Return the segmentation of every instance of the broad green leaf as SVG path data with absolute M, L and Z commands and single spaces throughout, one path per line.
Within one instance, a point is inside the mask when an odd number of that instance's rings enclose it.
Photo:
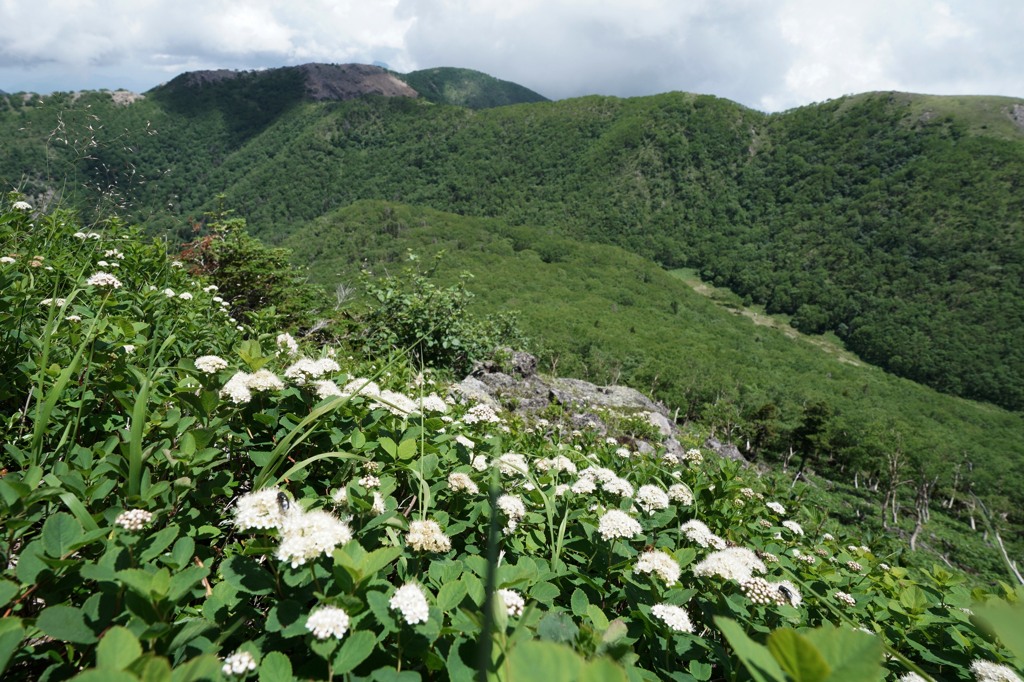
M 119 670 L 111 670 L 91 669 L 82 672 L 70 679 L 74 682 L 139 682 L 140 678 L 128 672 Z
M 115 670 L 122 670 L 129 666 L 134 660 L 142 655 L 142 648 L 136 636 L 126 628 L 116 625 L 104 634 L 97 647 L 96 655 L 97 667 Z
M 292 682 L 294 676 L 290 659 L 284 654 L 277 651 L 273 651 L 264 656 L 258 668 L 258 676 L 259 682 Z
M 758 682 L 786 682 L 786 676 L 779 664 L 768 649 L 749 638 L 734 620 L 720 616 L 714 618 L 715 623 L 750 674 Z
M 305 618 L 307 614 L 305 608 L 297 601 L 287 599 L 276 602 L 267 614 L 266 627 L 267 632 L 281 632 L 281 636 L 287 638 L 302 635 L 309 631 L 305 627 Z
M 602 631 L 607 629 L 609 625 L 609 622 L 607 618 L 598 606 L 594 604 L 589 604 L 587 608 L 587 615 L 597 629 Z
M 353 670 L 372 653 L 376 645 L 376 638 L 374 634 L 365 630 L 360 630 L 348 635 L 343 639 L 342 644 L 334 657 L 332 668 L 334 675 L 343 675 Z
M 378 443 L 383 450 L 392 457 L 397 457 L 398 446 L 392 439 L 385 436 L 378 439 Z
M 83 612 L 78 608 L 65 605 L 56 605 L 45 608 L 36 619 L 36 626 L 46 634 L 58 640 L 83 644 L 90 644 L 96 641 L 96 635 L 86 624 Z
M 397 458 L 401 460 L 410 460 L 417 454 L 419 442 L 414 439 L 408 439 L 400 442 L 397 447 L 396 454 Z M 425 467 L 424 475 L 429 475 Z
M 553 611 L 547 613 L 538 624 L 537 633 L 541 639 L 556 642 L 570 642 L 574 641 L 579 629 L 568 614 Z
M 238 555 L 231 557 L 220 565 L 220 571 L 224 580 L 242 592 L 257 595 L 271 594 L 276 588 L 274 577 L 260 565 L 252 559 Z
M 72 547 L 82 536 L 84 532 L 78 521 L 72 516 L 64 512 L 58 512 L 48 517 L 43 526 L 41 537 L 45 551 L 50 557 L 61 558 L 70 553 Z
M 19 586 L 12 581 L 0 579 L 0 606 L 5 606 L 19 591 Z
M 802 633 L 818 650 L 832 669 L 830 682 L 853 682 L 883 680 L 885 676 L 883 646 L 877 636 L 847 628 L 838 628 L 827 624 L 812 630 L 807 630 Z
M 768 648 L 772 655 L 793 682 L 824 682 L 831 674 L 832 670 L 818 649 L 807 639 L 794 630 L 786 628 L 773 631 L 768 638 L 767 643 Z
M 186 662 L 176 664 L 171 675 L 172 682 L 196 682 L 220 679 L 222 662 L 219 658 L 211 654 L 203 654 Z
M 178 536 L 180 529 L 177 525 L 171 525 L 162 529 L 158 532 L 146 538 L 139 554 L 139 559 L 141 563 L 148 563 L 164 552 Z
M 170 600 L 175 602 L 179 600 L 189 592 L 201 581 L 209 575 L 209 569 L 205 567 L 195 566 L 190 566 L 182 570 L 176 572 L 171 576 L 167 595 Z
M 1006 648 L 1020 661 L 1024 661 L 1024 606 L 1024 599 L 1011 605 L 1003 601 L 993 601 L 975 608 L 976 614 L 987 627 L 993 631 Z
M 0 677 L 9 664 L 12 656 L 16 650 L 17 651 L 25 633 L 24 629 L 19 618 L 8 617 L 0 619 Z
M 571 597 L 571 606 L 573 614 L 581 618 L 587 615 L 587 610 L 589 605 L 589 601 L 584 591 L 578 588 L 574 590 L 574 591 Z
M 467 586 L 462 580 L 452 582 L 444 583 L 438 592 L 435 600 L 438 607 L 443 611 L 449 611 L 459 605 L 467 593 Z
M 901 592 L 899 599 L 900 603 L 906 608 L 912 612 L 918 612 L 922 611 L 929 606 L 930 602 L 926 592 L 916 585 L 910 585 Z

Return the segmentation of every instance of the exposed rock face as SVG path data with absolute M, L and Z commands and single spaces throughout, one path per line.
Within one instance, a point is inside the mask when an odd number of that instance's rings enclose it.
M 418 97 L 418 93 L 405 83 L 381 67 L 361 64 L 347 64 L 341 65 L 312 63 L 296 67 L 305 77 L 307 96 L 314 100 L 346 100 L 369 94 L 375 94 L 390 97 Z
M 662 442 L 654 444 L 641 441 L 630 443 L 640 452 L 652 452 L 656 444 L 664 446 L 668 455 L 682 457 L 683 449 L 678 440 L 679 431 L 671 418 L 666 406 L 653 400 L 634 389 L 623 386 L 599 386 L 578 379 L 542 377 L 536 373 L 536 358 L 526 353 L 507 353 L 503 361 L 482 363 L 475 367 L 471 375 L 451 388 L 454 393 L 471 400 L 503 408 L 523 416 L 536 415 L 553 404 L 561 406 L 572 428 L 597 430 L 601 434 L 607 433 L 607 426 L 597 411 L 608 411 L 626 416 L 642 417 L 651 423 L 662 436 Z M 704 445 L 722 456 L 744 461 L 737 447 L 710 440 Z
M 383 68 L 364 64 L 338 64 L 311 63 L 262 71 L 236 71 L 224 69 L 187 72 L 174 80 L 189 87 L 202 87 L 240 78 L 258 78 L 263 74 L 278 74 L 292 72 L 302 79 L 305 86 L 305 97 L 316 101 L 353 99 L 365 95 L 373 94 L 391 97 L 406 97 L 415 98 L 419 96 L 415 90 Z

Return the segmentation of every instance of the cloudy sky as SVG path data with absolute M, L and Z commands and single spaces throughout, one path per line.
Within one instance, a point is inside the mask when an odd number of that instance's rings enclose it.
M 312 62 L 382 63 L 401 73 L 440 65 L 473 68 L 528 87 L 552 99 L 591 94 L 634 96 L 678 90 L 718 95 L 764 111 L 777 111 L 842 95 L 873 90 L 899 90 L 937 94 L 992 94 L 1024 97 L 1024 0 L 0 0 L 0 89 L 10 92 L 118 88 L 144 91 L 189 70 L 218 68 L 255 69 Z

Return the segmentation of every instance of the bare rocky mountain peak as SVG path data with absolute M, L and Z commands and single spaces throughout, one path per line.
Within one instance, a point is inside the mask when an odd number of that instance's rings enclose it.
M 362 64 L 343 64 L 309 63 L 301 65 L 271 69 L 266 72 L 294 71 L 302 75 L 305 86 L 306 96 L 314 101 L 345 100 L 371 94 L 393 97 L 417 97 L 419 93 L 385 69 L 377 66 Z M 181 77 L 185 85 L 201 87 L 263 72 L 220 70 L 186 72 Z

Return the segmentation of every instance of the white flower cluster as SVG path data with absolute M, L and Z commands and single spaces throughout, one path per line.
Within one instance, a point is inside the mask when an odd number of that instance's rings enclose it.
M 251 653 L 244 651 L 240 651 L 225 657 L 222 669 L 223 675 L 243 675 L 256 669 L 257 665 L 255 660 Z
M 756 604 L 769 605 L 783 603 L 783 596 L 770 582 L 763 578 L 758 576 L 754 576 L 740 583 L 740 587 L 746 597 L 752 602 Z
M 766 507 L 776 513 L 780 515 L 787 514 L 784 506 L 777 502 L 773 501 L 766 503 Z
M 295 339 L 288 333 L 281 333 L 276 338 L 276 343 L 278 350 L 278 354 L 283 354 L 289 356 L 297 355 L 299 351 L 299 346 Z
M 338 546 L 346 543 L 352 539 L 353 534 L 348 524 L 329 513 L 322 510 L 301 511 L 295 507 L 284 513 L 280 526 L 280 543 L 276 555 L 278 559 L 289 563 L 295 568 L 322 555 L 329 554 Z
M 435 393 L 431 393 L 430 395 L 424 397 L 420 400 L 419 409 L 423 412 L 437 412 L 442 414 L 447 412 L 447 403 Z
M 690 488 L 686 484 L 678 483 L 670 486 L 668 490 L 668 495 L 669 499 L 684 506 L 689 506 L 693 504 L 694 500 L 693 494 Z
M 720 550 L 726 548 L 726 543 L 724 539 L 710 531 L 706 524 L 696 519 L 692 519 L 681 526 L 680 531 L 690 540 L 697 543 L 702 547 L 710 547 Z
M 700 450 L 695 448 L 691 448 L 684 453 L 683 458 L 686 461 L 693 463 L 698 464 L 703 462 L 703 456 Z
M 410 625 L 426 622 L 429 618 L 429 605 L 421 588 L 417 584 L 408 583 L 397 589 L 388 603 L 391 609 L 400 611 L 405 622 Z
M 678 563 L 668 554 L 659 550 L 648 550 L 640 555 L 634 567 L 634 573 L 649 574 L 654 573 L 664 581 L 669 588 L 678 581 L 681 573 L 681 569 Z
M 668 494 L 657 486 L 651 485 L 643 485 L 637 492 L 635 499 L 637 503 L 643 510 L 649 514 L 653 514 L 657 511 L 665 509 L 669 506 L 670 502 Z
M 308 358 L 301 358 L 284 370 L 284 377 L 301 386 L 306 384 L 313 380 L 318 379 L 327 374 L 338 372 L 340 371 L 340 367 L 337 362 L 329 358 L 322 358 L 317 360 L 313 360 Z
M 220 396 L 231 400 L 234 404 L 245 404 L 251 400 L 253 391 L 260 392 L 284 389 L 284 384 L 277 376 L 268 370 L 262 369 L 254 373 L 238 372 L 227 381 L 220 391 Z
M 566 472 L 575 475 L 577 472 L 577 467 L 570 459 L 563 455 L 559 455 L 553 458 L 544 458 L 537 461 L 535 465 L 538 470 L 544 472 L 552 471 L 559 472 Z
M 694 629 L 693 625 L 685 609 L 674 605 L 661 603 L 652 606 L 651 611 L 652 615 L 658 618 L 674 631 L 692 633 Z
M 804 532 L 801 526 L 797 522 L 790 520 L 786 520 L 782 522 L 783 526 L 794 533 L 798 535 L 804 535 Z
M 12 209 L 25 212 L 32 210 L 32 206 L 28 202 L 21 200 L 12 203 Z
M 503 530 L 504 534 L 508 535 L 515 531 L 519 523 L 526 514 L 526 509 L 524 504 L 518 496 L 507 494 L 500 496 L 497 502 L 497 506 L 507 518 L 507 524 Z
M 195 358 L 194 362 L 196 369 L 206 374 L 214 374 L 228 367 L 228 362 L 216 355 L 206 355 Z
M 348 615 L 342 608 L 330 606 L 323 606 L 308 615 L 305 627 L 318 639 L 323 640 L 333 637 L 340 639 L 347 633 L 350 625 L 350 619 Z
M 617 509 L 613 509 L 608 511 L 599 519 L 598 531 L 603 539 L 607 541 L 617 538 L 629 538 L 642 533 L 642 527 L 637 521 L 629 516 L 626 512 Z
M 16 258 L 9 256 L 2 256 L 4 257 L 0 257 L 0 263 L 5 264 L 11 264 L 16 262 Z
M 87 279 L 86 284 L 88 286 L 119 288 L 123 285 L 114 275 L 102 271 L 98 271 Z
M 463 417 L 462 420 L 465 424 L 486 423 L 499 423 L 503 421 L 489 405 L 482 403 L 477 403 L 471 407 Z
M 710 576 L 714 575 L 741 583 L 751 578 L 754 572 L 764 573 L 766 569 L 764 564 L 752 550 L 741 547 L 730 547 L 713 553 L 693 567 L 693 575 L 698 576 Z
M 860 573 L 863 569 L 863 566 L 859 562 L 851 560 L 846 562 L 846 565 L 849 570 Z
M 276 487 L 271 487 L 248 493 L 239 498 L 235 508 L 234 517 L 234 524 L 238 530 L 279 528 L 283 520 L 284 510 L 279 498 L 283 493 Z
M 374 405 L 385 409 L 397 416 L 403 417 L 409 414 L 418 412 L 419 408 L 416 402 L 404 394 L 392 391 L 387 389 L 382 389 L 375 397 Z
M 922 677 L 914 672 L 907 672 L 898 679 L 898 682 L 928 682 Z
M 440 553 L 448 552 L 451 548 L 450 538 L 443 532 L 437 522 L 431 520 L 411 521 L 406 538 L 406 542 L 413 550 Z
M 849 594 L 842 591 L 836 591 L 833 595 L 835 599 L 850 607 L 854 606 L 856 602 L 853 597 Z
M 521 454 L 509 452 L 502 455 L 498 458 L 496 464 L 503 475 L 510 476 L 525 476 L 529 471 L 529 465 L 525 456 Z
M 980 659 L 975 661 L 971 664 L 970 668 L 975 677 L 976 682 L 1021 682 L 1021 678 L 1013 669 L 1005 665 L 1001 665 Z
M 136 532 L 140 531 L 148 524 L 152 521 L 153 515 L 151 512 L 139 509 L 133 509 L 122 512 L 115 518 L 115 524 L 131 532 Z
M 455 437 L 455 442 L 470 450 L 475 449 L 475 442 L 464 435 L 460 434 Z M 479 471 L 484 470 L 478 468 L 478 463 L 481 456 L 473 459 L 473 467 Z M 483 461 L 486 469 L 486 459 L 484 456 Z
M 511 589 L 500 589 L 496 592 L 501 596 L 509 616 L 519 617 L 523 613 L 525 605 L 525 600 L 519 592 Z

